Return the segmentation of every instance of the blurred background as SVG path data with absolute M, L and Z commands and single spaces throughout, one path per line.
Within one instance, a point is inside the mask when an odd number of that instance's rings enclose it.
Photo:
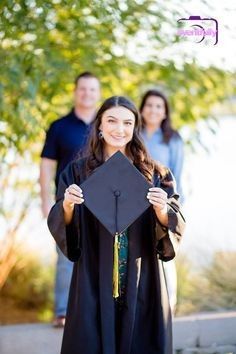
M 83 71 L 91 71 L 102 80 L 102 100 L 116 93 L 128 96 L 138 105 L 143 92 L 151 87 L 163 90 L 170 100 L 172 118 L 185 143 L 185 157 L 183 183 L 185 199 L 184 208 L 187 221 L 187 230 L 177 259 L 178 275 L 178 293 L 177 316 L 208 311 L 236 310 L 236 273 L 231 270 L 236 268 L 236 252 L 235 193 L 236 167 L 235 159 L 236 143 L 236 88 L 235 1 L 229 0 L 212 2 L 201 0 L 197 2 L 181 0 L 162 1 L 142 0 L 131 1 L 123 0 L 85 1 L 55 0 L 1 0 L 0 5 L 0 60 L 0 238 L 0 324 L 47 322 L 51 321 L 53 310 L 53 287 L 55 256 L 54 244 L 41 213 L 38 182 L 40 154 L 46 130 L 51 122 L 68 111 L 72 104 L 73 79 Z M 219 28 L 217 44 L 204 40 L 200 43 L 178 35 L 178 20 L 194 15 L 216 18 Z

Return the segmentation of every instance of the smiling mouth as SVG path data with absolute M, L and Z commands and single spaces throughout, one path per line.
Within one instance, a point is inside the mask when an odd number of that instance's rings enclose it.
M 123 136 L 112 136 L 114 139 L 119 140 L 126 138 Z

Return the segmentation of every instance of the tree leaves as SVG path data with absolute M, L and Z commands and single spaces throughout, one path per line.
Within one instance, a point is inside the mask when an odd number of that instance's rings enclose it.
M 66 112 L 71 104 L 71 83 L 79 72 L 89 70 L 100 76 L 103 86 L 103 98 L 115 94 L 129 95 L 139 105 L 140 95 L 146 88 L 157 86 L 164 90 L 170 98 L 175 126 L 179 127 L 184 124 L 191 124 L 208 115 L 211 106 L 231 92 L 229 75 L 222 70 L 213 67 L 206 69 L 200 68 L 194 60 L 182 58 L 182 65 L 177 64 L 172 58 L 160 58 L 161 51 L 171 46 L 178 40 L 171 29 L 176 25 L 176 20 L 181 13 L 181 3 L 177 0 L 170 4 L 148 0 L 129 2 L 122 0 L 107 0 L 102 2 L 97 0 L 76 2 L 69 0 L 19 0 L 13 1 L 1 1 L 0 8 L 2 14 L 0 26 L 0 35 L 1 39 L 0 52 L 1 63 L 0 70 L 1 80 L 0 95 L 0 117 L 6 124 L 1 132 L 0 139 L 1 152 L 3 147 L 7 148 L 14 146 L 21 154 L 35 142 L 35 138 L 43 138 L 42 130 L 59 115 Z M 151 48 L 154 55 L 150 55 L 149 60 L 141 61 L 136 54 L 136 50 L 145 52 Z

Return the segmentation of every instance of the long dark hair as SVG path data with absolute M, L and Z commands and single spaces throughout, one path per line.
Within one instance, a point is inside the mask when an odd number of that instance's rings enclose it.
M 113 107 L 121 106 L 126 108 L 134 114 L 135 118 L 135 123 L 133 135 L 132 140 L 127 144 L 126 149 L 126 153 L 128 157 L 132 160 L 134 164 L 147 179 L 151 182 L 154 172 L 160 173 L 158 174 L 163 175 L 164 172 L 161 166 L 158 165 L 149 157 L 145 147 L 140 137 L 141 123 L 141 118 L 139 113 L 137 109 L 133 103 L 128 99 L 122 96 L 114 96 L 105 100 L 100 108 L 97 113 L 92 126 L 88 142 L 88 147 L 86 153 L 87 158 L 86 161 L 86 174 L 88 175 L 105 161 L 104 150 L 104 140 L 99 138 L 99 129 L 101 122 L 102 117 L 104 112 L 109 109 Z
M 163 135 L 163 139 L 165 143 L 168 143 L 170 139 L 174 136 L 179 136 L 179 133 L 175 130 L 173 129 L 170 114 L 170 110 L 169 106 L 168 101 L 165 95 L 159 91 L 154 89 L 150 90 L 148 90 L 144 95 L 141 102 L 140 109 L 141 116 L 142 128 L 145 128 L 145 121 L 142 115 L 142 112 L 147 100 L 150 96 L 154 96 L 159 97 L 163 99 L 164 103 L 166 118 L 161 122 L 161 126 L 160 127 L 162 131 Z

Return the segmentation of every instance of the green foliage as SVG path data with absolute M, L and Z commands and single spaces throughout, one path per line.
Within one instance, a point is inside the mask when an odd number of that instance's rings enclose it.
M 192 269 L 191 262 L 186 257 L 182 256 L 178 259 L 177 265 L 178 279 L 178 300 L 177 313 L 180 315 L 196 312 L 207 311 L 216 311 L 231 310 L 236 308 L 236 274 L 231 270 L 236 268 L 236 252 L 216 252 L 214 255 L 211 263 L 207 266 L 197 272 Z
M 175 6 L 166 2 L 157 2 L 153 0 L 145 0 L 132 2 L 108 0 L 104 1 L 40 0 L 23 0 L 9 1 L 5 0 L 0 3 L 1 18 L 0 27 L 0 57 L 1 61 L 0 72 L 1 77 L 0 94 L 0 114 L 2 122 L 0 126 L 0 157 L 3 158 L 10 147 L 22 154 L 29 149 L 32 155 L 38 155 L 43 137 L 43 129 L 60 114 L 66 112 L 71 103 L 71 96 L 74 78 L 80 71 L 91 70 L 102 79 L 104 98 L 114 93 L 129 95 L 138 105 L 141 92 L 150 85 L 164 86 L 166 92 L 170 94 L 175 124 L 177 128 L 186 123 L 190 124 L 208 115 L 211 106 L 230 92 L 228 74 L 213 67 L 203 71 L 194 61 L 177 68 L 172 60 L 159 61 L 158 52 L 178 41 L 175 34 L 176 22 L 182 14 L 181 7 L 184 3 L 176 0 Z M 144 52 L 147 42 L 157 55 L 151 55 L 148 62 L 140 63 L 134 52 L 130 52 L 130 44 L 134 41 Z M 140 39 L 145 33 L 145 40 Z
M 14 302 L 14 306 L 25 309 L 37 310 L 41 318 L 47 318 L 49 313 L 51 314 L 53 299 L 53 284 L 54 274 L 52 266 L 43 265 L 41 260 L 34 254 L 30 255 L 26 249 L 25 252 L 21 251 L 16 251 L 16 254 L 18 261 L 8 277 L 7 281 L 1 291 L 1 298 L 3 303 L 5 298 Z
M 206 309 L 213 310 L 229 309 L 236 308 L 236 275 L 234 271 L 236 264 L 236 252 L 217 252 L 214 256 L 213 260 L 210 266 L 206 267 L 203 271 L 204 276 L 205 275 L 208 287 L 204 300 L 203 305 Z
M 2 1 L 0 5 L 1 17 L 0 35 L 1 39 L 0 53 L 1 61 L 0 73 L 1 77 L 1 119 L 7 123 L 3 130 L 4 136 L 0 141 L 2 149 L 14 146 L 21 152 L 28 148 L 42 132 L 42 128 L 68 105 L 68 98 L 72 88 L 71 83 L 79 71 L 87 69 L 92 71 L 105 79 L 106 86 L 111 88 L 110 77 L 119 77 L 119 68 L 126 65 L 126 57 L 122 51 L 117 55 L 114 47 L 122 41 L 124 45 L 129 38 L 145 26 L 145 15 L 153 1 L 145 0 L 139 5 L 134 2 L 128 6 L 124 3 L 112 1 L 64 1 L 19 0 L 15 1 Z M 158 21 L 158 13 L 155 17 Z M 149 26 L 151 31 L 153 26 Z

